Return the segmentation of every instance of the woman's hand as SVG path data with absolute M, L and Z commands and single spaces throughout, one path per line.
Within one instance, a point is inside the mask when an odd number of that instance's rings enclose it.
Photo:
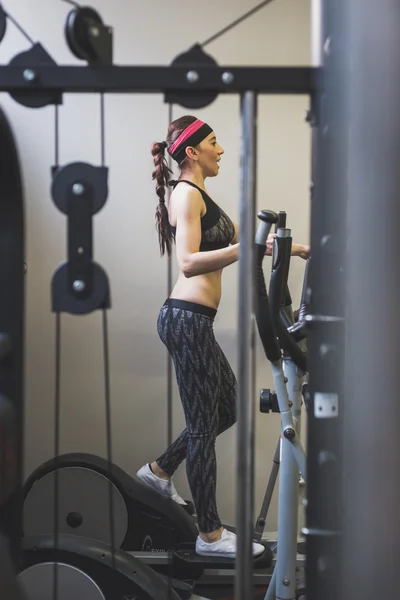
M 305 260 L 307 260 L 310 256 L 310 246 L 300 244 L 292 243 L 291 256 L 298 256 Z M 267 239 L 265 255 L 272 256 L 274 239 L 275 239 L 276 235 L 275 233 L 270 233 Z
M 266 245 L 266 249 L 265 254 L 268 256 L 272 256 L 273 246 L 274 240 L 276 236 L 276 234 L 274 233 L 270 233 L 267 239 Z

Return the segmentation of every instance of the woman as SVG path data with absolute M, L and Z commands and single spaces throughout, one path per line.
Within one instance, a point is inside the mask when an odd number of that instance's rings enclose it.
M 235 423 L 236 380 L 228 361 L 214 337 L 213 323 L 221 297 L 221 278 L 223 268 L 237 261 L 239 257 L 238 227 L 210 197 L 205 190 L 205 179 L 218 176 L 220 159 L 224 152 L 210 126 L 192 116 L 183 116 L 170 124 L 165 142 L 154 144 L 152 150 L 155 165 L 153 176 L 157 183 L 156 190 L 159 200 L 156 216 L 161 254 L 170 253 L 174 240 L 180 273 L 172 293 L 161 309 L 158 319 L 158 333 L 173 359 L 179 391 L 185 415 L 186 428 L 178 438 L 156 461 L 141 468 L 136 474 L 142 481 L 181 504 L 186 504 L 177 493 L 171 479 L 181 462 L 186 458 L 187 475 L 197 514 L 199 533 L 196 543 L 196 552 L 201 555 L 235 558 L 236 554 L 236 536 L 222 527 L 216 504 L 216 464 L 215 445 L 216 437 Z M 174 187 L 167 210 L 165 196 L 170 172 L 165 157 L 165 149 L 180 167 L 180 176 L 178 182 L 172 182 Z M 306 257 L 308 250 L 303 246 L 293 245 L 293 254 Z M 265 549 L 261 544 L 253 543 L 253 556 L 261 555 Z M 272 236 L 267 246 L 267 254 L 272 252 Z

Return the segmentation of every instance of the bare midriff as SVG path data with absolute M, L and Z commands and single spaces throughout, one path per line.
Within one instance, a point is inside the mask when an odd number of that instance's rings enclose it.
M 222 268 L 220 270 L 205 274 L 195 276 L 188 278 L 181 272 L 169 298 L 174 298 L 207 306 L 216 309 L 218 308 L 220 302 L 222 290 Z

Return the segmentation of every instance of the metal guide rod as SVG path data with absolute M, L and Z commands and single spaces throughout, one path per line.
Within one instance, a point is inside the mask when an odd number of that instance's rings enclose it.
M 322 0 L 311 0 L 311 63 L 313 67 L 321 67 L 323 60 L 322 56 L 323 52 L 323 44 L 322 37 L 323 33 L 322 20 Z
M 400 7 L 398 0 L 356 0 L 351 2 L 338 2 L 341 18 L 340 44 L 349 66 L 341 83 L 347 95 L 347 125 L 351 133 L 349 145 L 348 201 L 346 275 L 346 334 L 345 401 L 343 425 L 344 469 L 343 490 L 344 508 L 341 599 L 346 600 L 368 600 L 398 597 L 399 590 L 400 517 L 400 448 L 399 435 L 400 405 L 399 401 L 400 371 L 398 363 L 400 274 L 398 254 L 400 223 L 400 186 L 398 152 L 400 141 L 400 31 L 399 27 Z
M 256 143 L 257 121 L 257 94 L 252 91 L 246 91 L 241 98 L 241 170 L 240 193 L 240 239 L 239 262 L 238 357 L 238 383 L 237 412 L 238 422 L 237 455 L 238 476 L 237 481 L 237 533 L 238 537 L 236 593 L 235 598 L 239 600 L 247 600 L 252 597 L 253 560 L 252 555 L 254 496 L 254 404 L 255 400 L 252 361 L 255 349 L 255 321 L 254 317 L 255 303 L 255 255 L 256 183 Z

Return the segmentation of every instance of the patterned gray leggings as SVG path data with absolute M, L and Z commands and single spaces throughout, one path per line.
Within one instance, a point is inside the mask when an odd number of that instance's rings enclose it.
M 185 414 L 186 428 L 176 440 L 156 461 L 163 470 L 171 476 L 185 458 L 188 479 L 197 514 L 200 531 L 206 533 L 216 530 L 221 526 L 216 503 L 216 490 L 217 470 L 215 450 L 215 442 L 218 435 L 232 426 L 236 420 L 236 380 L 228 361 L 216 340 L 214 335 L 213 324 L 216 311 L 210 307 L 169 298 L 160 311 L 157 324 L 159 336 L 168 349 L 173 361 L 181 400 Z

